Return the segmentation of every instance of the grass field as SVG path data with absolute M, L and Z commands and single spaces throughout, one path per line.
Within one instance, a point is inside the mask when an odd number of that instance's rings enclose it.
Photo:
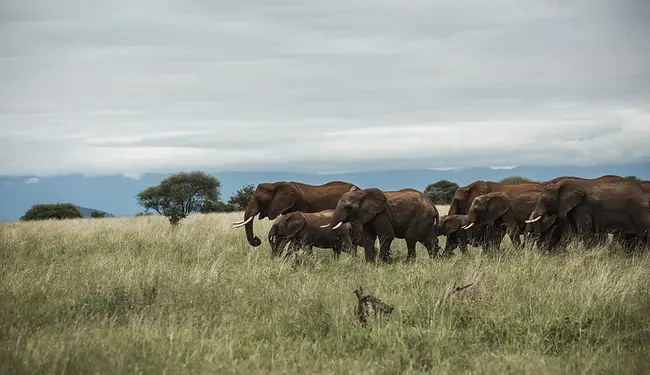
M 255 222 L 256 234 L 265 241 L 259 249 L 248 246 L 243 229 L 231 229 L 231 221 L 241 220 L 241 214 L 191 215 L 174 229 L 161 217 L 89 219 L 32 223 L 4 223 L 0 225 L 0 365 L 1 374 L 187 374 L 388 374 L 429 372 L 433 373 L 512 374 L 585 373 L 638 374 L 650 372 L 650 256 L 642 254 L 629 259 L 614 247 L 588 251 L 572 245 L 566 254 L 549 256 L 530 250 L 508 248 L 498 255 L 486 255 L 473 248 L 469 255 L 431 261 L 420 243 L 415 264 L 366 265 L 361 248 L 357 260 L 344 253 L 337 262 L 329 249 L 317 249 L 299 264 L 270 258 L 266 236 L 270 221 Z M 364 329 L 355 318 L 356 297 L 352 292 L 357 285 L 395 307 L 394 313 Z M 394 240 L 393 255 L 400 260 L 406 256 L 404 240 Z M 463 291 L 451 293 L 453 287 L 473 283 Z

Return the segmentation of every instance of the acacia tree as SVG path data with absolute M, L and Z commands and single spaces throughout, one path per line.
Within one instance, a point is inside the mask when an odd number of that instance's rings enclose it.
M 446 180 L 440 180 L 435 183 L 431 184 L 426 187 L 424 191 L 424 195 L 428 197 L 434 204 L 449 204 L 452 202 L 454 193 L 458 189 L 459 185 L 453 182 Z
M 160 186 L 150 186 L 142 191 L 135 196 L 139 204 L 145 208 L 145 212 L 152 210 L 156 211 L 158 214 L 162 214 L 164 207 L 164 198 L 161 193 Z
M 169 176 L 161 181 L 159 185 L 159 193 L 163 198 L 163 207 L 166 208 L 173 205 L 178 209 L 187 214 L 199 211 L 205 198 L 215 202 L 220 200 L 220 192 L 221 182 L 215 177 L 200 171 L 193 172 L 182 172 Z
M 206 201 L 218 202 L 220 195 L 221 182 L 215 177 L 207 174 L 201 171 L 194 171 L 192 172 L 182 172 L 170 175 L 161 181 L 159 185 L 149 187 L 136 195 L 139 204 L 145 208 L 145 212 L 151 209 L 167 217 L 172 225 L 176 225 L 179 221 L 190 213 L 200 211 Z
M 235 211 L 239 210 L 240 211 L 245 209 L 254 193 L 255 189 L 255 186 L 251 184 L 245 184 L 242 188 L 238 189 L 228 200 L 227 205 L 231 207 Z

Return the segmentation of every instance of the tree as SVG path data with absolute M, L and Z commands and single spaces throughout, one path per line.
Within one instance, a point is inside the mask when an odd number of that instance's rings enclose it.
M 220 192 L 221 182 L 215 177 L 207 174 L 201 171 L 194 171 L 192 172 L 182 172 L 170 175 L 161 181 L 159 185 L 149 187 L 136 195 L 139 204 L 145 207 L 145 211 L 152 209 L 161 214 L 167 217 L 172 225 L 176 225 L 190 213 L 200 211 L 205 207 L 209 207 L 211 202 L 218 202 L 220 197 Z
M 59 219 L 63 219 L 82 218 L 83 216 L 78 207 L 70 203 L 58 203 L 56 204 L 35 204 L 28 210 L 25 213 L 20 219 L 24 221 L 36 220 Z
M 230 212 L 235 211 L 231 205 L 218 201 L 217 202 L 207 199 L 202 202 L 203 203 L 200 209 L 200 213 L 204 214 L 208 213 L 219 212 Z
M 431 184 L 426 187 L 424 191 L 424 195 L 428 197 L 434 204 L 449 204 L 452 202 L 454 193 L 458 189 L 459 185 L 453 182 L 446 180 L 440 180 L 435 183 Z
M 90 215 L 92 219 L 93 218 L 103 218 L 107 215 L 106 214 L 105 212 L 97 211 L 92 211 Z
M 529 179 L 524 177 L 518 176 L 508 176 L 510 177 L 506 177 L 499 181 L 500 183 L 505 184 L 516 184 L 532 182 L 533 181 Z
M 164 198 L 161 193 L 160 186 L 152 186 L 145 189 L 136 195 L 137 201 L 138 199 L 138 204 L 144 207 L 146 212 L 151 209 L 155 211 L 160 214 L 162 214 L 164 207 Z
M 173 205 L 177 209 L 187 214 L 199 211 L 205 199 L 219 202 L 221 182 L 215 177 L 200 171 L 193 172 L 182 172 L 169 176 L 161 181 L 159 185 L 159 193 L 163 198 L 163 208 L 167 208 Z
M 638 182 L 642 181 L 637 177 L 635 176 L 627 176 L 623 178 L 629 180 L 633 181 Z
M 229 199 L 227 203 L 228 206 L 232 207 L 233 211 L 240 211 L 245 210 L 247 205 L 254 193 L 255 189 L 254 185 L 250 184 L 246 184 L 241 188 L 236 191 Z

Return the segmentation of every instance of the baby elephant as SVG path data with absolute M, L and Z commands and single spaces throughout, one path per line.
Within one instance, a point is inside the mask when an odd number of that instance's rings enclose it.
M 468 244 L 471 240 L 471 229 L 466 230 L 462 227 L 468 224 L 468 215 L 446 215 L 441 217 L 438 226 L 438 235 L 444 235 L 446 238 L 446 242 L 444 250 L 444 254 L 448 254 L 459 247 L 462 253 L 466 253 Z
M 290 244 L 285 257 L 289 257 L 299 248 L 307 248 L 311 253 L 313 245 L 320 248 L 332 248 L 334 252 L 335 257 L 338 258 L 342 250 L 351 253 L 356 258 L 357 246 L 353 244 L 353 237 L 355 234 L 351 224 L 346 224 L 334 229 L 320 227 L 331 222 L 334 210 L 331 209 L 313 213 L 308 213 L 296 211 L 280 216 L 273 224 L 268 234 L 268 240 L 271 246 L 273 256 L 279 256 L 282 252 L 285 246 Z

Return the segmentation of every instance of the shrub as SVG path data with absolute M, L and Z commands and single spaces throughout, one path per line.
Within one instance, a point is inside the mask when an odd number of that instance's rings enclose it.
M 59 203 L 55 204 L 35 204 L 19 219 L 25 221 L 36 220 L 59 219 L 63 219 L 82 218 L 83 216 L 78 207 L 70 203 Z

